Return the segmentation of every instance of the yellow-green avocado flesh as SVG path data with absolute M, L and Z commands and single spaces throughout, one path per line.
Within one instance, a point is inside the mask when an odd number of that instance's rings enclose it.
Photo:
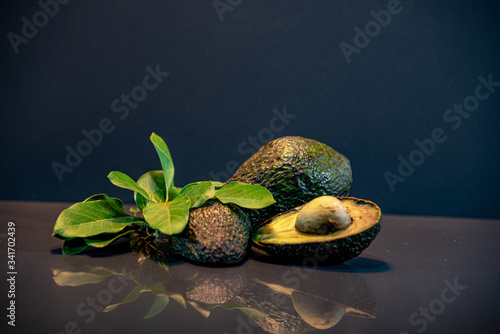
M 268 255 L 284 262 L 293 262 L 298 263 L 307 259 L 321 263 L 334 265 L 343 263 L 357 256 L 370 245 L 381 229 L 381 210 L 376 204 L 370 201 L 351 197 L 338 197 L 352 219 L 352 223 L 347 228 L 324 235 L 316 235 L 297 231 L 295 224 L 298 213 L 305 206 L 300 206 L 271 218 L 255 231 L 252 241 L 255 253 Z

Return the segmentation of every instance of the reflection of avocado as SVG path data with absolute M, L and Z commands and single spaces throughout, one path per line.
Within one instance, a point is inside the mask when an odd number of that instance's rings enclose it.
M 336 303 L 316 296 L 312 296 L 299 291 L 293 291 L 291 295 L 295 309 L 308 324 L 318 329 L 327 329 L 333 327 L 341 320 L 345 313 L 345 306 Z
M 256 253 L 264 253 L 282 261 L 297 262 L 308 260 L 331 264 L 340 264 L 358 255 L 369 246 L 380 230 L 381 226 L 381 212 L 379 207 L 370 201 L 347 197 L 340 197 L 342 204 L 353 221 L 348 227 L 328 234 L 315 234 L 298 232 L 295 225 L 297 217 L 304 206 L 298 207 L 287 212 L 276 216 L 265 223 L 252 235 Z
M 188 299 L 207 304 L 222 304 L 231 300 L 240 290 L 244 284 L 243 276 L 236 273 L 223 273 L 219 271 L 210 271 L 204 270 L 184 278 L 187 285 L 185 294 Z M 208 270 L 213 268 L 207 268 Z
M 295 266 L 277 265 L 263 262 L 249 261 L 243 265 L 247 282 L 244 287 L 233 300 L 237 304 L 257 310 L 266 315 L 265 317 L 252 317 L 253 321 L 268 333 L 306 333 L 318 329 L 326 329 L 335 326 L 343 316 L 358 316 L 368 318 L 375 318 L 377 310 L 372 291 L 364 278 L 347 268 L 340 272 L 307 268 Z
M 222 304 L 232 299 L 234 293 L 240 286 L 242 282 L 235 281 L 235 282 L 220 280 L 216 278 L 214 279 L 204 280 L 200 279 L 190 288 L 186 292 L 186 298 L 199 302 L 207 304 Z
M 314 140 L 300 137 L 283 137 L 272 141 L 264 146 L 244 163 L 227 182 L 237 181 L 265 186 L 273 195 L 277 203 L 265 209 L 258 210 L 258 214 L 251 212 L 251 220 L 254 228 L 267 219 L 281 212 L 286 211 L 303 204 L 321 195 L 344 196 L 348 195 L 351 187 L 352 179 L 351 169 L 349 160 L 344 156 L 330 147 Z
M 361 276 L 345 266 L 341 272 L 336 272 L 327 267 L 321 267 L 325 269 L 313 269 L 309 266 L 305 267 L 295 266 L 280 265 L 264 262 L 251 261 L 246 271 L 252 273 L 253 280 L 256 280 L 276 290 L 301 292 L 313 300 L 320 302 L 320 300 L 328 300 L 345 307 L 345 314 L 351 316 L 357 316 L 367 318 L 375 318 L 377 311 L 376 302 L 368 282 Z
M 296 312 L 290 295 L 287 291 L 283 291 L 269 286 L 263 282 L 256 280 L 252 280 L 245 288 L 233 301 L 243 306 L 257 310 L 267 316 L 252 319 L 256 324 L 269 333 L 307 333 L 313 331 L 315 328 L 311 326 Z
M 167 267 L 163 264 L 149 259 L 138 263 L 136 256 L 128 256 L 101 258 L 75 257 L 67 257 L 69 262 L 59 267 L 53 268 L 55 282 L 62 286 L 76 286 L 92 283 L 99 283 L 106 279 L 116 279 L 131 292 L 121 302 L 108 306 L 107 311 L 111 311 L 119 306 L 136 300 L 144 293 L 151 293 L 157 297 L 146 317 L 154 316 L 167 308 L 168 299 L 178 301 L 184 308 L 191 306 L 205 317 L 209 316 L 213 308 L 218 307 L 227 310 L 239 310 L 252 319 L 256 324 L 269 333 L 304 333 L 334 327 L 343 316 L 359 316 L 367 318 L 374 318 L 377 311 L 373 294 L 365 279 L 346 267 L 340 273 L 327 269 L 315 269 L 308 267 L 277 265 L 250 260 L 241 265 L 227 268 L 204 267 L 182 262 Z
M 189 222 L 185 230 L 180 234 L 171 236 L 171 244 L 174 251 L 185 258 L 200 264 L 222 266 L 236 264 L 243 260 L 247 252 L 251 231 L 251 227 L 247 215 L 236 206 L 223 204 L 217 201 L 208 201 L 201 207 L 194 209 L 190 212 Z

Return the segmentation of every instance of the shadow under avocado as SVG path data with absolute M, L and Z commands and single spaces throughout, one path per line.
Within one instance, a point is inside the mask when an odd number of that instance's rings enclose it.
M 375 258 L 365 257 L 361 256 L 353 259 L 344 264 L 351 269 L 359 273 L 374 273 L 385 272 L 393 269 L 390 264 L 379 259 Z M 343 266 L 338 266 L 341 267 Z
M 359 256 L 341 264 L 330 265 L 316 261 L 314 257 L 306 258 L 298 261 L 294 260 L 287 260 L 282 257 L 276 256 L 272 256 L 268 254 L 260 252 L 260 250 L 253 247 L 251 257 L 262 262 L 280 265 L 301 265 L 307 267 L 313 266 L 319 270 L 325 270 L 338 272 L 351 271 L 353 270 L 360 273 L 379 272 L 383 272 L 391 270 L 391 266 L 380 259 Z
M 150 309 L 144 311 L 144 319 L 154 316 L 165 310 L 170 299 L 174 300 L 185 308 L 193 308 L 204 317 L 210 316 L 211 310 L 217 307 L 229 310 L 239 310 L 245 314 L 264 330 L 270 333 L 303 333 L 331 328 L 338 324 L 344 316 L 353 316 L 367 318 L 375 318 L 377 314 L 376 302 L 367 281 L 346 265 L 341 271 L 332 271 L 325 268 L 314 269 L 305 267 L 281 265 L 250 260 L 239 266 L 224 268 L 196 266 L 185 262 L 169 265 L 139 256 L 126 255 L 116 258 L 96 258 L 76 256 L 65 256 L 65 264 L 52 269 L 54 282 L 61 286 L 71 286 L 75 287 L 86 284 L 96 284 L 117 275 L 134 282 L 135 286 L 121 302 L 106 307 L 104 312 L 113 311 L 123 304 L 132 302 L 138 299 L 142 293 L 151 293 L 157 297 Z

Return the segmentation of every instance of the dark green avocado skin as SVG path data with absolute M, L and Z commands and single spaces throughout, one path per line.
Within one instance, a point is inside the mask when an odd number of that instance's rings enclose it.
M 323 242 L 295 244 L 271 245 L 263 245 L 257 242 L 253 243 L 254 251 L 256 256 L 267 257 L 271 261 L 277 261 L 283 263 L 289 263 L 307 265 L 321 264 L 324 265 L 339 265 L 359 255 L 368 247 L 378 234 L 381 228 L 381 219 L 374 226 L 356 235 L 327 242 Z
M 188 260 L 199 264 L 211 266 L 226 266 L 238 264 L 245 259 L 249 246 L 251 234 L 251 227 L 248 216 L 240 209 L 236 206 L 232 205 L 223 204 L 217 201 L 207 201 L 203 206 L 192 210 L 187 227 L 182 233 L 171 237 L 171 244 L 174 252 Z
M 352 174 L 349 160 L 344 156 L 327 145 L 314 140 L 296 136 L 289 136 L 275 139 L 264 146 L 246 161 L 240 167 L 227 182 L 237 181 L 246 183 L 262 185 L 272 193 L 276 201 L 274 205 L 264 209 L 256 210 L 245 210 L 249 215 L 254 229 L 270 218 L 277 214 L 306 203 L 315 198 L 322 195 L 345 196 L 349 194 L 352 182 Z

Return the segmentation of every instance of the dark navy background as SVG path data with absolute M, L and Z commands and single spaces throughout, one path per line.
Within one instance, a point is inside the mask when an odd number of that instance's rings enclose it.
M 366 24 L 374 20 L 370 12 L 385 9 L 391 1 L 220 1 L 234 4 L 220 18 L 211 1 L 66 1 L 35 35 L 19 46 L 16 54 L 8 36 L 12 33 L 22 36 L 23 16 L 33 23 L 33 15 L 42 21 L 41 6 L 36 0 L 17 1 L 9 0 L 0 4 L 1 60 L 1 141 L 0 200 L 79 201 L 101 191 L 132 203 L 132 193 L 114 186 L 105 178 L 110 171 L 119 170 L 137 179 L 143 172 L 161 167 L 149 137 L 153 131 L 162 136 L 170 147 L 176 168 L 176 185 L 221 176 L 250 157 L 250 135 L 261 146 L 272 136 L 297 135 L 315 139 L 335 148 L 351 160 L 354 182 L 350 195 L 375 201 L 385 213 L 499 218 L 500 195 L 499 158 L 500 87 L 454 130 L 443 118 L 445 111 L 474 93 L 480 76 L 500 82 L 500 3 L 496 1 L 419 1 L 401 0 L 398 14 L 393 14 L 390 23 L 347 61 L 339 46 L 343 42 L 354 45 L 355 27 L 364 30 Z M 402 182 L 390 187 L 383 173 L 398 173 L 399 155 L 407 159 L 417 147 L 414 141 L 428 139 L 435 128 L 442 128 L 447 138 Z M 53 168 L 54 161 L 65 164 L 67 146 L 74 149 L 85 138 L 81 131 L 95 129 L 107 117 L 114 127 L 71 172 L 64 173 L 60 182 Z M 148 66 L 153 70 L 159 64 L 159 70 L 170 73 L 125 117 L 124 111 L 114 112 L 110 104 L 143 82 Z M 285 108 L 290 117 L 285 125 L 272 119 Z

